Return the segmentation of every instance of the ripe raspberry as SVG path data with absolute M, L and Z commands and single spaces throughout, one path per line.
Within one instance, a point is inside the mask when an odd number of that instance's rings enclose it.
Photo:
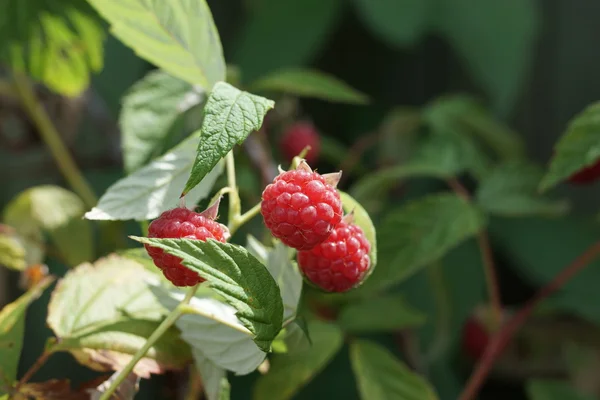
M 287 129 L 281 141 L 281 151 L 287 160 L 290 161 L 302 151 L 305 147 L 310 146 L 310 149 L 305 156 L 306 160 L 309 164 L 317 161 L 320 151 L 320 137 L 314 126 L 308 122 L 297 122 Z
M 587 184 L 595 181 L 600 178 L 600 160 L 592 165 L 577 172 L 568 179 L 569 182 L 573 184 Z
M 313 172 L 303 160 L 296 170 L 283 172 L 275 178 L 273 182 L 266 187 L 262 194 L 261 210 L 265 224 L 274 236 L 279 239 L 285 244 L 299 250 L 309 250 L 326 239 L 342 218 L 342 205 L 339 193 L 334 187 L 339 179 L 341 173 L 323 175 Z
M 370 268 L 369 252 L 371 247 L 362 230 L 359 226 L 348 222 L 344 220 L 340 222 L 328 238 L 322 243 L 318 245 L 311 250 L 298 252 L 298 264 L 303 274 L 311 283 L 328 292 L 345 292 L 357 286 L 362 282 Z
M 219 202 L 217 202 L 202 213 L 196 213 L 184 207 L 175 208 L 164 212 L 149 225 L 148 238 L 183 238 L 201 240 L 214 239 L 225 243 L 229 235 L 228 228 L 213 220 L 215 219 Z M 158 268 L 162 270 L 164 276 L 176 286 L 193 286 L 205 280 L 196 273 L 181 264 L 181 258 L 168 254 L 161 249 L 147 245 L 144 246 Z

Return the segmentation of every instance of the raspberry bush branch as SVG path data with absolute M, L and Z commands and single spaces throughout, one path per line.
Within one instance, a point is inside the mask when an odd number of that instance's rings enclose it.
M 502 321 L 502 305 L 500 295 L 496 269 L 488 234 L 486 228 L 481 228 L 477 234 L 477 240 L 484 268 L 484 272 L 488 294 L 490 298 L 490 302 L 492 309 L 492 330 L 498 329 Z M 448 186 L 459 196 L 468 202 L 472 202 L 472 197 L 466 188 L 455 178 L 449 178 L 447 181 Z
M 458 400 L 474 400 L 485 381 L 499 355 L 514 335 L 527 320 L 540 303 L 562 287 L 572 278 L 591 263 L 595 259 L 600 255 L 600 242 L 596 242 L 585 251 L 570 264 L 566 267 L 550 282 L 536 293 L 534 297 L 530 300 L 495 333 L 486 348 L 481 358 L 470 377 L 461 394 Z
M 189 303 L 196 293 L 199 285 L 198 283 L 197 285 L 192 287 L 187 291 L 186 295 L 176 308 L 169 313 L 164 320 L 150 336 L 145 343 L 135 354 L 124 368 L 120 370 L 118 374 L 111 384 L 101 396 L 98 400 L 109 400 L 113 394 L 132 371 L 138 362 L 143 358 L 149 350 L 176 321 L 185 311 L 185 306 L 189 304 Z
M 63 142 L 60 135 L 42 105 L 36 97 L 34 90 L 28 77 L 18 72 L 14 72 L 13 80 L 16 91 L 26 112 L 37 128 L 40 135 L 50 151 L 56 162 L 59 169 L 69 184 L 85 203 L 90 208 L 96 205 L 97 199 L 93 191 L 83 176 L 76 163 Z

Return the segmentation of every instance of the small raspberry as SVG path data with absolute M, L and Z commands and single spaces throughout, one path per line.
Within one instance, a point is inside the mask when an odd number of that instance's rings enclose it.
M 594 164 L 579 171 L 572 175 L 568 180 L 571 184 L 581 184 L 581 185 L 590 183 L 595 181 L 600 178 L 600 160 Z
M 164 212 L 149 225 L 148 238 L 182 238 L 200 240 L 214 239 L 224 243 L 229 236 L 228 228 L 215 221 L 216 214 L 219 202 L 217 202 L 202 213 L 196 213 L 184 207 L 175 208 Z M 168 254 L 161 249 L 148 245 L 144 246 L 158 268 L 162 270 L 164 276 L 176 286 L 193 286 L 205 280 L 196 273 L 181 264 L 181 258 Z
M 462 339 L 461 338 L 463 352 L 472 360 L 478 360 L 483 354 L 490 340 L 490 334 L 484 325 L 480 321 L 473 317 L 470 317 L 463 326 Z
M 326 239 L 341 220 L 342 216 L 342 205 L 339 193 L 334 187 L 339 180 L 340 174 L 333 174 L 321 175 L 312 171 L 308 165 L 303 160 L 296 170 L 283 172 L 275 178 L 273 182 L 266 187 L 262 194 L 261 210 L 265 224 L 274 236 L 279 239 L 285 244 L 299 250 L 309 250 Z
M 308 122 L 297 122 L 288 128 L 284 134 L 281 143 L 281 151 L 287 160 L 290 161 L 302 151 L 305 147 L 310 146 L 310 149 L 305 156 L 306 160 L 309 164 L 317 161 L 320 151 L 320 137 L 314 126 Z
M 345 292 L 359 285 L 364 279 L 370 267 L 370 244 L 366 238 L 362 229 L 357 225 L 347 222 L 345 217 L 337 226 L 328 238 L 322 243 L 318 245 L 311 250 L 298 252 L 298 264 L 303 274 L 311 283 L 328 292 Z

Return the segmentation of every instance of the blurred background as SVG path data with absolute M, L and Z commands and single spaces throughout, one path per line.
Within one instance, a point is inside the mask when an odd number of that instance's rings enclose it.
M 308 66 L 335 75 L 371 98 L 369 105 L 340 105 L 317 100 L 277 98 L 279 104 L 289 104 L 298 120 L 311 120 L 323 139 L 323 152 L 314 165 L 325 171 L 340 166 L 348 148 L 359 152 L 360 164 L 343 184 L 347 186 L 385 165 L 386 160 L 379 151 L 355 145 L 378 129 L 390 114 L 406 109 L 420 109 L 446 95 L 465 94 L 479 101 L 499 123 L 510 127 L 524 140 L 529 157 L 545 165 L 556 142 L 571 118 L 600 97 L 600 56 L 594 45 L 600 37 L 600 2 L 583 0 L 208 0 L 221 37 L 227 61 L 237 68 L 242 85 L 284 67 Z M 98 195 L 123 175 L 118 119 L 122 95 L 153 67 L 111 36 L 108 32 L 104 45 L 104 68 L 92 76 L 89 89 L 77 97 L 65 97 L 39 86 L 37 91 L 67 145 Z M 572 214 L 558 218 L 496 218 L 489 229 L 499 270 L 502 300 L 508 307 L 520 305 L 600 235 L 591 216 L 598 209 L 600 186 L 572 187 L 564 185 L 557 192 L 571 201 Z M 473 364 L 464 357 L 458 345 L 464 321 L 486 297 L 479 257 L 474 243 L 468 242 L 451 252 L 440 265 L 452 312 L 444 338 L 453 345 L 426 373 L 442 399 L 455 399 Z M 42 140 L 17 101 L 0 90 L 0 207 L 31 185 L 65 184 Z M 557 343 L 569 343 L 581 334 L 595 333 L 595 324 L 600 322 L 600 270 L 591 266 L 556 296 L 552 305 L 565 314 L 568 321 L 541 321 L 556 332 L 566 326 Z M 486 385 L 481 399 L 527 399 L 527 381 L 541 372 L 542 376 L 566 376 L 565 367 L 543 372 L 547 348 L 507 362 L 510 377 L 500 373 Z M 346 351 L 341 353 L 297 398 L 358 398 Z M 27 340 L 21 365 L 22 373 L 36 359 L 49 332 L 44 323 L 48 294 L 33 305 L 28 316 Z M 406 349 L 432 346 L 438 333 L 433 323 L 417 331 L 375 338 L 406 358 Z M 434 294 L 423 271 L 397 287 L 418 310 L 435 313 Z M 39 379 L 64 376 L 81 381 L 94 376 L 65 355 L 56 355 L 38 374 Z M 178 378 L 168 374 L 143 383 L 141 399 L 170 398 L 160 389 Z M 0 305 L 19 294 L 16 274 L 1 273 Z M 406 194 L 428 192 L 432 182 L 418 182 L 392 195 L 385 209 L 403 203 Z M 255 374 L 232 379 L 233 399 L 249 399 Z M 279 150 L 280 128 L 276 125 L 267 132 L 276 162 L 284 160 Z M 259 193 L 259 177 L 240 177 L 242 183 Z M 47 262 L 54 273 L 64 273 L 66 268 L 50 258 Z M 391 147 L 396 142 L 379 144 L 400 154 L 407 149 Z M 420 341 L 418 345 L 406 345 L 412 340 Z M 138 228 L 131 224 L 129 234 Z

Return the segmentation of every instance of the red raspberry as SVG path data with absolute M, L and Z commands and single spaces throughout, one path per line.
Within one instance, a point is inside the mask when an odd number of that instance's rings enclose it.
M 261 210 L 265 224 L 274 236 L 279 239 L 285 244 L 299 250 L 309 250 L 326 239 L 341 220 L 343 211 L 340 196 L 335 187 L 341 174 L 333 174 L 321 175 L 312 171 L 308 165 L 303 160 L 296 170 L 283 172 L 275 178 L 273 182 L 266 187 L 262 194 Z
M 572 175 L 568 180 L 571 184 L 587 184 L 595 181 L 600 178 L 600 160 L 594 164 L 579 171 Z
M 470 317 L 463 326 L 462 339 L 462 348 L 464 353 L 472 360 L 478 360 L 483 354 L 490 340 L 490 335 L 487 329 L 480 321 L 473 317 Z
M 345 292 L 357 286 L 362 282 L 370 267 L 370 261 L 369 254 L 371 246 L 360 227 L 342 220 L 326 240 L 311 250 L 298 252 L 298 264 L 303 274 L 311 283 L 328 292 Z
M 290 161 L 302 151 L 305 147 L 310 146 L 310 149 L 305 156 L 306 160 L 309 164 L 317 161 L 320 151 L 320 137 L 314 126 L 309 122 L 297 122 L 288 128 L 284 134 L 281 143 L 281 151 L 287 160 Z
M 175 208 L 164 212 L 149 225 L 148 238 L 183 238 L 201 240 L 214 239 L 224 243 L 229 236 L 228 228 L 214 220 L 218 207 L 218 202 L 202 213 L 196 213 L 184 207 Z M 144 246 L 158 268 L 162 270 L 164 276 L 176 286 L 193 286 L 205 280 L 196 273 L 181 264 L 181 258 L 168 254 L 161 249 L 147 245 Z

